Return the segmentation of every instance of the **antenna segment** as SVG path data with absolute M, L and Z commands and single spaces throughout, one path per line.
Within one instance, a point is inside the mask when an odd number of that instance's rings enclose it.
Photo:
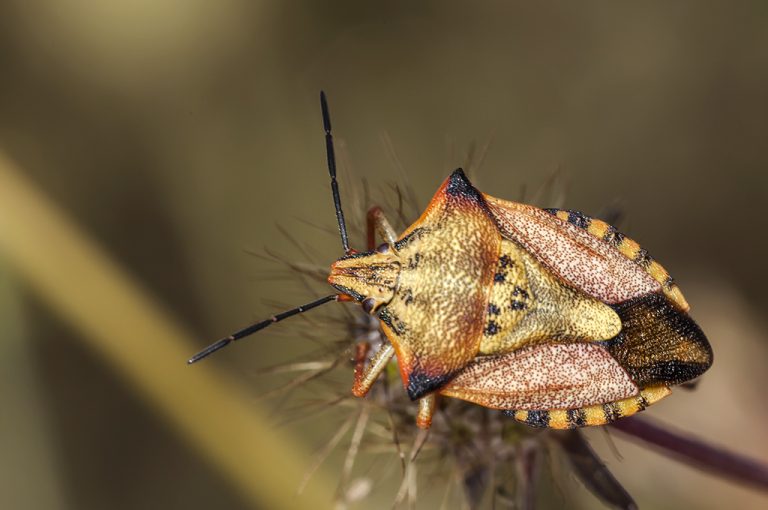
M 232 334 L 212 344 L 190 358 L 187 363 L 192 364 L 197 362 L 217 351 L 225 347 L 232 342 L 244 338 L 273 324 L 281 321 L 289 317 L 293 316 L 329 302 L 337 300 L 338 296 L 334 294 L 329 296 L 324 297 L 312 302 L 275 315 L 268 319 L 255 323 Z
M 321 91 L 320 96 L 324 130 L 325 134 L 326 148 L 328 167 L 331 180 L 331 186 L 335 210 L 343 247 L 345 254 L 349 254 L 351 251 L 349 246 L 348 237 L 344 216 L 341 205 L 339 189 L 336 174 L 336 166 L 334 146 L 331 130 L 331 124 L 327 101 L 325 93 Z
M 250 325 L 210 345 L 190 358 L 187 363 L 192 365 L 233 342 L 251 335 L 273 324 L 331 301 L 338 301 L 342 296 L 333 294 L 309 303 L 275 315 L 268 319 Z M 345 221 L 341 205 L 340 196 L 336 173 L 336 164 L 330 117 L 325 93 L 321 91 L 320 95 L 322 116 L 325 135 L 327 159 L 335 210 L 343 247 L 345 254 L 351 254 Z

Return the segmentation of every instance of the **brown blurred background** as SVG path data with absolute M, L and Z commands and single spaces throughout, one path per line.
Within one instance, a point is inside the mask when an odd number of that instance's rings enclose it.
M 328 92 L 343 172 L 342 195 L 349 209 L 362 210 L 361 178 L 377 189 L 402 180 L 382 139 L 388 137 L 423 206 L 447 173 L 464 162 L 470 149 L 492 142 L 474 181 L 482 191 L 505 198 L 529 197 L 555 173 L 567 183 L 565 206 L 596 215 L 617 202 L 626 216 L 621 228 L 648 249 L 678 280 L 715 351 L 715 364 L 694 393 L 681 392 L 648 413 L 710 440 L 767 460 L 766 290 L 768 171 L 768 4 L 761 0 L 734 2 L 375 2 L 281 2 L 174 0 L 92 2 L 83 0 L 6 0 L 0 4 L 0 148 L 8 164 L 130 277 L 161 315 L 191 332 L 181 358 L 165 359 L 147 347 L 164 339 L 122 342 L 122 350 L 155 367 L 143 387 L 140 361 L 127 373 L 117 356 L 93 347 L 99 340 L 36 284 L 7 247 L 0 255 L 0 378 L 0 507 L 18 509 L 272 508 L 274 503 L 235 481 L 182 428 L 208 418 L 198 411 L 183 413 L 198 367 L 181 370 L 185 356 L 242 324 L 274 312 L 274 303 L 298 304 L 314 297 L 299 285 L 268 276 L 282 268 L 246 253 L 267 246 L 279 253 L 296 253 L 278 224 L 311 247 L 321 266 L 340 254 L 339 240 L 301 221 L 334 228 L 318 103 L 319 89 Z M 692 470 L 627 442 L 616 441 L 624 459 L 613 456 L 603 434 L 592 430 L 589 437 L 643 508 L 760 507 L 766 497 Z M 285 420 L 257 397 L 270 382 L 254 371 L 310 351 L 295 332 L 310 323 L 298 319 L 296 324 L 223 352 L 198 369 L 240 389 L 245 407 L 264 408 L 268 426 L 288 438 L 300 467 L 333 433 L 334 422 Z M 594 507 L 595 501 L 564 474 L 562 484 L 574 486 L 556 499 L 555 507 Z M 323 466 L 319 492 L 331 494 L 343 455 Z M 72 286 L 73 301 L 109 306 L 113 297 Z M 396 480 L 357 508 L 389 507 Z M 26 232 L 35 228 L 29 216 L 1 211 Z M 173 382 L 178 399 L 158 400 L 151 392 Z M 95 266 L 75 259 L 68 265 L 74 279 Z M 144 318 L 130 315 L 120 333 L 129 337 Z M 228 434 L 211 426 L 211 446 Z M 221 455 L 253 457 L 253 452 L 231 449 Z M 418 508 L 433 508 L 428 491 Z M 290 488 L 298 480 L 275 473 Z M 271 466 L 270 453 L 253 462 Z M 156 378 L 167 366 L 168 382 Z M 46 246 L 54 259 L 59 246 Z

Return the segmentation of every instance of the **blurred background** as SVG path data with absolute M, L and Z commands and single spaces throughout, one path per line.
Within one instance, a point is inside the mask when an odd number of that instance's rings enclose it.
M 622 230 L 638 241 L 676 277 L 714 349 L 716 361 L 695 392 L 679 392 L 647 413 L 720 445 L 767 460 L 768 376 L 766 203 L 768 199 L 768 5 L 764 2 L 452 2 L 284 2 L 173 0 L 91 2 L 83 0 L 4 0 L 0 5 L 0 431 L 0 507 L 10 509 L 329 508 L 344 459 L 344 449 L 324 463 L 300 498 L 294 494 L 313 458 L 338 428 L 338 420 L 301 406 L 313 399 L 312 383 L 278 403 L 260 396 L 281 383 L 261 369 L 304 357 L 344 336 L 321 318 L 328 308 L 274 328 L 193 367 L 184 366 L 186 357 L 235 328 L 324 294 L 323 288 L 309 290 L 282 265 L 251 254 L 269 251 L 324 267 L 341 254 L 329 190 L 318 101 L 320 88 L 328 93 L 341 166 L 343 200 L 352 219 L 366 208 L 363 182 L 382 196 L 407 177 L 422 208 L 447 173 L 488 148 L 473 180 L 482 191 L 507 199 L 529 198 L 557 174 L 568 207 L 596 215 L 609 208 L 623 211 Z M 603 431 L 588 431 L 593 444 L 642 508 L 755 508 L 767 504 L 764 495 L 692 469 L 616 437 L 617 457 Z M 597 503 L 566 471 L 554 480 L 553 508 L 594 508 Z M 354 508 L 389 508 L 400 483 L 395 472 Z M 418 508 L 435 508 L 444 494 L 424 491 Z M 332 380 L 341 394 L 352 380 L 346 368 Z M 284 231 L 308 248 L 303 254 Z M 307 339 L 307 328 L 323 333 Z

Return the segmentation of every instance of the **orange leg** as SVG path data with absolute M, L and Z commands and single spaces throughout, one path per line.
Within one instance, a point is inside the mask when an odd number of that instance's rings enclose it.
M 384 370 L 394 354 L 394 348 L 388 343 L 382 346 L 372 359 L 367 369 L 364 368 L 365 358 L 367 354 L 369 347 L 367 343 L 358 345 L 358 355 L 363 352 L 362 362 L 356 358 L 355 377 L 352 392 L 356 397 L 362 397 L 366 395 L 379 376 Z
M 392 249 L 397 239 L 397 235 L 380 207 L 374 206 L 369 209 L 367 213 L 367 238 L 368 250 L 373 250 L 376 246 L 376 232 Z
M 431 425 L 436 405 L 437 398 L 435 393 L 432 393 L 418 400 L 419 407 L 416 422 L 418 427 L 422 429 L 429 429 Z
M 372 359 L 368 367 L 364 367 L 370 346 L 367 342 L 361 342 L 356 345 L 354 379 L 352 390 L 353 395 L 360 397 L 365 396 L 395 354 L 393 346 L 388 343 L 384 344 Z M 374 206 L 367 211 L 367 250 L 373 250 L 376 246 L 376 232 L 393 248 L 397 236 L 380 207 Z
M 353 389 L 352 392 L 358 397 L 357 388 L 361 387 L 365 372 L 365 366 L 367 355 L 370 349 L 370 344 L 367 342 L 361 342 L 356 344 L 356 348 L 354 360 L 355 360 Z

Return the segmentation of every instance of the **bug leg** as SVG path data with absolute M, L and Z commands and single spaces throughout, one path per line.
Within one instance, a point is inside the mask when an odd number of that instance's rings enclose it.
M 416 422 L 418 427 L 422 429 L 429 429 L 431 425 L 437 399 L 436 394 L 432 393 L 418 400 L 419 407 Z
M 365 365 L 367 356 L 370 349 L 370 343 L 366 341 L 355 344 L 355 354 L 354 359 L 355 363 L 354 367 L 353 394 L 356 394 L 355 388 L 361 387 L 365 372 Z
M 356 345 L 354 380 L 352 390 L 353 395 L 360 397 L 365 396 L 394 355 L 395 351 L 392 345 L 388 343 L 384 344 L 371 360 L 369 366 L 365 368 L 365 363 L 370 346 L 367 342 Z M 376 245 L 376 232 L 380 235 L 389 246 L 393 246 L 397 236 L 380 207 L 374 206 L 369 209 L 367 215 L 367 250 L 373 250 Z
M 397 235 L 384 214 L 381 208 L 377 206 L 372 206 L 367 213 L 367 242 L 369 250 L 373 250 L 376 246 L 376 239 L 375 241 L 376 232 L 392 249 L 397 239 Z
M 365 359 L 370 346 L 366 343 L 362 343 L 357 346 L 354 380 L 352 390 L 353 396 L 362 397 L 366 395 L 378 377 L 383 371 L 395 353 L 393 346 L 388 343 L 383 345 L 371 360 L 369 366 L 365 369 Z

